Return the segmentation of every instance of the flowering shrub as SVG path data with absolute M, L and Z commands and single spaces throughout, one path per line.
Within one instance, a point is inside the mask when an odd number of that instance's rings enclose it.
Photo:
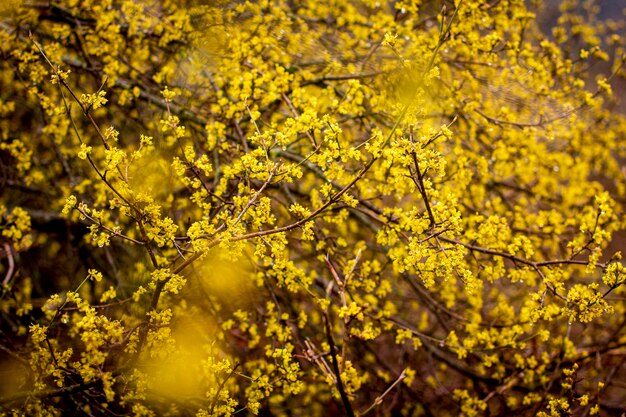
M 543 34 L 535 23 L 544 3 L 519 0 L 260 2 L 222 2 L 114 0 L 64 0 L 39 3 L 6 2 L 0 9 L 0 132 L 1 192 L 0 405 L 6 415 L 346 415 L 467 416 L 490 415 L 620 415 L 626 396 L 625 269 L 613 238 L 624 229 L 625 178 L 619 166 L 626 156 L 626 120 L 613 111 L 615 82 L 624 76 L 623 22 L 596 23 L 596 6 L 564 0 L 553 33 Z

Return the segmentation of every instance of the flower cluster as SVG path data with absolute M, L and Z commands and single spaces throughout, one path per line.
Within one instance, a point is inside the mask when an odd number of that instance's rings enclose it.
M 373 1 L 292 2 L 284 0 L 223 2 L 106 0 L 63 0 L 0 11 L 0 312 L 0 361 L 9 371 L 0 376 L 0 405 L 12 415 L 92 414 L 97 415 L 375 415 L 612 415 L 625 395 L 623 336 L 626 272 L 618 245 L 624 230 L 626 119 L 615 111 L 624 78 L 624 21 L 599 22 L 593 2 L 562 1 L 551 33 L 541 26 L 548 2 L 467 0 Z

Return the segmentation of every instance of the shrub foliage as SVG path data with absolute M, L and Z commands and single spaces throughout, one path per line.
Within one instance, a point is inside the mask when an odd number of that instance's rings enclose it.
M 626 227 L 622 212 L 626 188 L 620 165 L 625 156 L 626 122 L 616 111 L 612 89 L 623 75 L 624 45 L 619 22 L 596 23 L 597 6 L 563 0 L 552 33 L 542 33 L 536 21 L 545 11 L 541 1 L 506 0 L 286 1 L 63 0 L 47 2 L 4 2 L 0 11 L 0 231 L 2 291 L 0 301 L 0 405 L 8 415 L 344 415 L 468 416 L 487 415 L 618 415 L 626 397 L 625 272 L 614 236 Z

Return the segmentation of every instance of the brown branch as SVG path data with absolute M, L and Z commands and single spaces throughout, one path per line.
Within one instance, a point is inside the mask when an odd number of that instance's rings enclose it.
M 319 84 L 328 81 L 337 81 L 354 80 L 370 78 L 385 74 L 385 71 L 374 71 L 370 72 L 354 74 L 336 75 L 332 75 L 324 76 L 302 82 L 302 86 Z
M 35 392 L 30 391 L 17 393 L 6 397 L 0 398 L 0 404 L 6 404 L 27 399 L 28 398 L 41 399 L 50 398 L 68 395 L 79 392 L 85 391 L 97 385 L 101 384 L 102 380 L 96 380 L 88 383 L 81 383 L 65 387 L 58 389 Z
M 415 166 L 417 178 L 417 183 L 416 184 L 419 191 L 425 204 L 429 219 L 430 223 L 430 228 L 433 229 L 436 225 L 436 221 L 428 198 L 424 184 L 423 180 L 425 172 L 423 173 L 421 172 L 417 158 L 416 153 L 412 151 L 412 156 Z
M 364 411 L 358 414 L 360 416 L 364 416 L 372 410 L 383 402 L 384 398 L 392 389 L 406 378 L 406 367 L 394 382 L 380 395 L 375 399 L 371 406 Z
M 473 245 L 454 239 L 448 238 L 441 236 L 441 240 L 458 245 L 462 246 L 470 250 L 482 253 L 496 256 L 507 259 L 515 263 L 518 263 L 532 267 L 540 276 L 547 287 L 557 297 L 565 301 L 567 298 L 559 294 L 554 287 L 545 281 L 545 277 L 540 268 L 553 265 L 580 265 L 584 266 L 589 265 L 589 261 L 569 259 L 560 259 L 541 261 L 533 261 L 509 253 L 481 247 Z M 603 270 L 606 268 L 606 264 L 597 262 L 596 267 Z
M 333 370 L 336 377 L 336 385 L 343 403 L 346 413 L 347 417 L 355 417 L 355 414 L 353 410 L 342 381 L 341 376 L 341 372 L 339 368 L 335 343 L 332 337 L 330 322 L 327 312 L 324 312 L 324 321 L 326 332 L 327 340 L 329 344 L 330 349 L 330 353 L 332 361 Z
M 9 243 L 4 243 L 4 248 L 8 262 L 8 267 L 7 272 L 3 281 L 2 284 L 4 286 L 8 285 L 12 277 L 14 272 L 15 264 L 12 249 Z
M 508 253 L 473 245 L 454 239 L 448 238 L 441 236 L 440 238 L 444 241 L 462 246 L 472 251 L 493 255 L 508 259 L 512 261 L 534 267 L 543 267 L 553 265 L 566 265 L 570 264 L 577 265 L 581 265 L 585 266 L 589 264 L 589 261 L 584 260 L 564 259 L 560 259 L 541 261 L 533 261 Z M 596 263 L 597 267 L 604 270 L 607 266 L 603 263 Z

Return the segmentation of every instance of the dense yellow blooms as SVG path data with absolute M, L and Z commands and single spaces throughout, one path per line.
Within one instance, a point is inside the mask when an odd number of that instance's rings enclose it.
M 623 21 L 598 22 L 595 2 L 562 1 L 552 29 L 542 33 L 541 18 L 550 11 L 542 1 L 505 0 L 405 1 L 342 0 L 295 2 L 281 0 L 224 2 L 111 0 L 64 0 L 0 8 L 0 315 L 0 363 L 17 383 L 0 380 L 0 403 L 11 415 L 294 415 L 521 416 L 610 415 L 626 395 L 616 364 L 623 362 L 626 272 L 618 245 L 624 231 L 626 119 L 615 112 L 623 82 L 626 46 Z

